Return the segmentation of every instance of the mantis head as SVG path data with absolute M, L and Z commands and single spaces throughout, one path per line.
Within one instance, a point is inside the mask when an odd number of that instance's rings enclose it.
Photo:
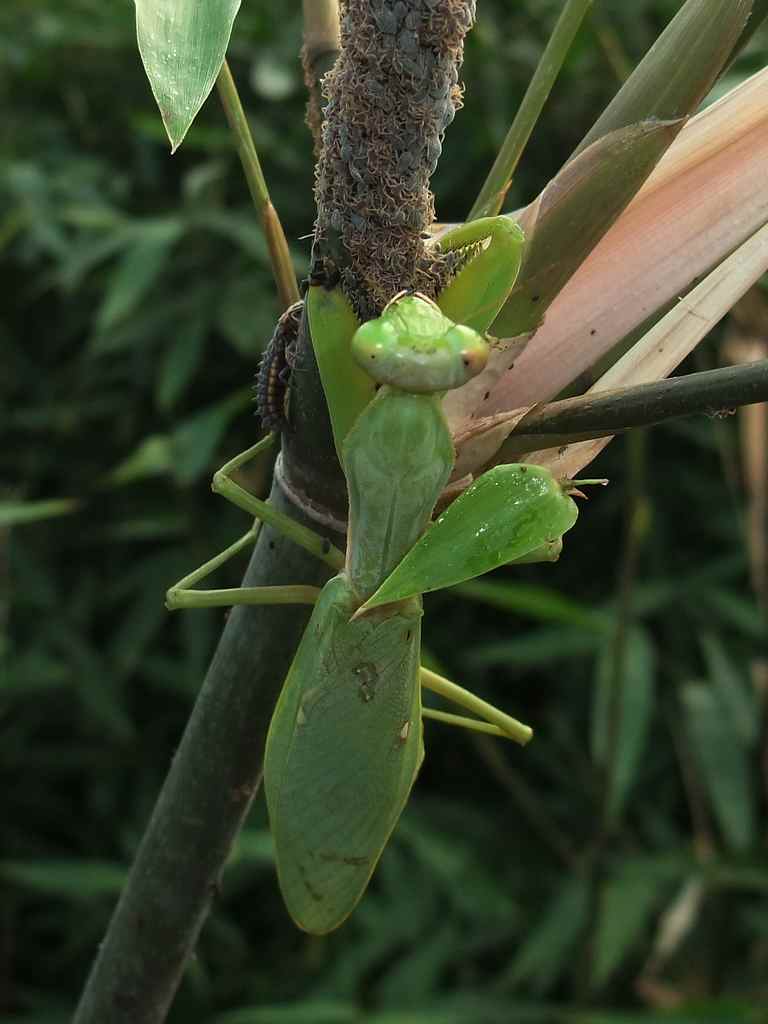
M 460 387 L 486 367 L 489 346 L 482 335 L 468 326 L 457 324 L 444 315 L 435 302 L 420 294 L 400 293 L 391 300 L 377 319 L 366 322 L 357 330 L 352 340 L 352 356 L 375 381 L 413 393 L 440 392 Z

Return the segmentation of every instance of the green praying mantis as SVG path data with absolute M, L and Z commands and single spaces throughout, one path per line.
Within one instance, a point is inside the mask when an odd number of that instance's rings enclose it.
M 313 611 L 286 678 L 270 724 L 265 751 L 264 782 L 280 885 L 288 911 L 300 928 L 319 935 L 339 927 L 358 903 L 405 805 L 424 755 L 422 718 L 430 717 L 527 743 L 530 728 L 453 683 L 420 667 L 421 595 L 479 575 L 510 561 L 554 560 L 578 512 L 565 484 L 558 484 L 545 469 L 531 465 L 498 466 L 481 476 L 431 523 L 432 512 L 452 473 L 456 453 L 440 402 L 446 391 L 461 386 L 484 367 L 489 347 L 484 336 L 513 285 L 521 260 L 523 233 L 504 216 L 470 222 L 437 242 L 441 251 L 465 250 L 467 262 L 434 302 L 419 294 L 395 295 L 378 318 L 360 325 L 340 289 L 311 285 L 307 299 L 310 328 L 331 417 L 335 442 L 348 485 L 349 511 L 346 554 L 241 488 L 231 474 L 273 442 L 271 435 L 229 462 L 214 475 L 213 489 L 256 518 L 254 526 L 242 539 L 173 586 L 167 593 L 168 608 L 284 602 L 313 602 Z M 203 592 L 194 586 L 254 540 L 259 522 L 269 522 L 338 571 L 320 592 L 308 587 L 244 588 Z M 421 708 L 422 685 L 462 708 L 472 717 Z

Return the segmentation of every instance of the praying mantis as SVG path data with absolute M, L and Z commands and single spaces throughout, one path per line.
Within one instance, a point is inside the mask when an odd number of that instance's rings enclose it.
M 348 485 L 349 511 L 346 554 L 241 488 L 231 474 L 272 444 L 273 434 L 231 460 L 215 474 L 212 488 L 254 517 L 254 526 L 242 539 L 173 586 L 166 595 L 168 608 L 295 602 L 315 604 L 277 702 L 265 742 L 264 783 L 280 886 L 288 911 L 300 928 L 319 935 L 337 928 L 354 909 L 405 806 L 424 755 L 422 717 L 430 717 L 527 743 L 531 729 L 455 684 L 420 667 L 421 594 L 475 577 L 509 561 L 555 560 L 563 535 L 578 515 L 567 484 L 557 483 L 546 470 L 532 465 L 498 466 L 481 476 L 431 524 L 433 510 L 453 470 L 455 453 L 440 401 L 447 390 L 459 387 L 484 368 L 489 347 L 484 335 L 510 291 L 520 265 L 523 235 L 508 218 L 496 217 L 470 222 L 440 240 L 440 251 L 467 250 L 469 259 L 435 301 L 415 293 L 395 295 L 378 318 L 360 325 L 340 289 L 311 285 L 307 299 L 310 330 L 329 406 L 335 442 Z M 338 571 L 322 590 L 300 586 L 201 591 L 194 586 L 254 540 L 259 522 L 268 522 Z M 472 718 L 421 708 L 422 685 L 469 712 Z

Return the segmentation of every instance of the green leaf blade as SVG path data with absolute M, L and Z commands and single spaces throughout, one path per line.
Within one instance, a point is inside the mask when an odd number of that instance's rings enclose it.
M 79 500 L 70 498 L 29 501 L 6 501 L 0 502 L 0 528 L 5 528 L 37 522 L 51 518 L 70 514 L 78 508 Z
M 625 960 L 646 929 L 664 891 L 657 876 L 651 872 L 645 873 L 636 870 L 626 869 L 605 883 L 601 895 L 595 943 L 592 983 L 595 988 L 603 987 Z
M 500 465 L 484 474 L 443 512 L 364 606 L 364 610 L 449 586 L 477 577 L 503 564 L 521 558 L 560 536 L 573 526 L 578 515 L 576 506 L 546 469 L 536 465 Z
M 212 88 L 223 64 L 234 20 L 240 6 L 240 0 L 207 0 L 206 4 L 195 0 L 136 0 L 137 39 L 142 61 L 174 152 L 181 143 Z
M 728 846 L 735 851 L 746 850 L 754 843 L 756 832 L 754 786 L 749 759 L 749 750 L 734 725 L 716 690 L 704 683 L 690 682 L 682 690 L 682 700 L 688 734 L 697 766 L 707 790 L 713 811 Z

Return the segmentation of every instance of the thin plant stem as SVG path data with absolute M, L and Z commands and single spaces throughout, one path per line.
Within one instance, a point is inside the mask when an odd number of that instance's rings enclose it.
M 299 300 L 300 295 L 286 237 L 278 215 L 271 201 L 267 185 L 244 110 L 229 65 L 225 60 L 217 79 L 217 90 L 235 141 L 250 193 L 262 222 L 269 250 L 273 272 L 282 309 Z
M 692 373 L 655 382 L 603 392 L 596 392 L 535 407 L 519 422 L 502 449 L 503 461 L 511 461 L 517 454 L 546 446 L 556 447 L 582 440 L 617 434 L 634 428 L 652 426 L 677 417 L 696 414 L 719 415 L 737 407 L 768 401 L 768 358 L 751 363 Z
M 546 47 L 541 57 L 512 124 L 490 172 L 466 220 L 499 214 L 523 152 L 566 57 L 574 38 L 593 0 L 567 0 Z
M 308 92 L 307 123 L 312 133 L 316 157 L 319 153 L 321 144 L 322 116 L 322 79 L 324 74 L 332 68 L 340 52 L 340 29 L 338 0 L 303 0 L 304 42 L 301 55 L 305 81 Z

